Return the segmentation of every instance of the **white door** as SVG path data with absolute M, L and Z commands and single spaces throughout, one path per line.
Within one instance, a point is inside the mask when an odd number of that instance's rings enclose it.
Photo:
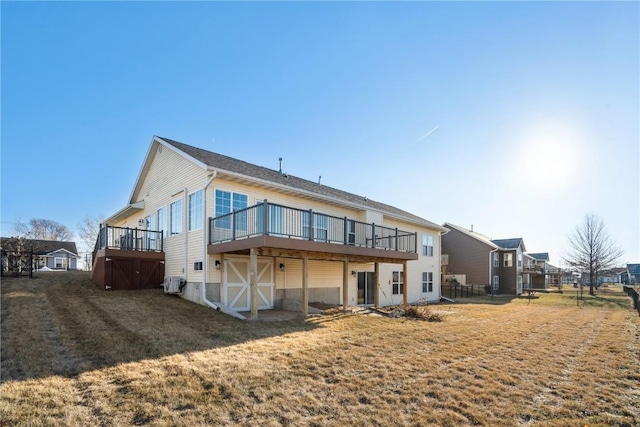
M 223 301 L 226 306 L 237 311 L 246 311 L 250 310 L 250 298 L 251 294 L 250 287 L 250 263 L 248 258 L 240 258 L 236 259 L 226 259 L 225 263 L 223 283 L 224 283 L 224 297 Z M 257 264 L 258 302 L 258 309 L 273 309 L 274 290 L 273 275 L 273 261 L 270 259 L 258 259 Z

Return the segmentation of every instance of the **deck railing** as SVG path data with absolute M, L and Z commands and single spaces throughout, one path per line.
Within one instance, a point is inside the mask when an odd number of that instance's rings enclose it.
M 128 228 L 108 226 L 102 226 L 99 231 L 93 253 L 93 260 L 95 260 L 97 251 L 101 249 L 113 249 L 154 252 L 163 252 L 163 232 L 133 228 Z
M 209 243 L 214 244 L 262 235 L 280 236 L 280 237 L 380 249 L 417 253 L 417 233 L 382 226 L 371 223 L 366 223 L 345 217 L 339 217 L 308 210 L 304 210 L 272 203 L 265 201 L 252 206 L 213 218 L 209 218 L 210 224 Z

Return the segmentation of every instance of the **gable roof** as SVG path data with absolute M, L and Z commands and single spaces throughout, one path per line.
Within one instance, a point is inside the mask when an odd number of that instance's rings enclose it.
M 632 274 L 637 275 L 635 274 L 640 274 L 640 264 L 627 264 L 627 269 L 629 273 L 630 274 Z
M 549 254 L 547 253 L 528 253 L 527 255 L 534 258 L 539 261 L 549 261 Z
M 148 153 L 131 196 L 129 205 L 111 218 L 130 210 L 129 206 L 140 202 L 133 199 L 142 186 L 142 179 L 155 155 L 157 144 L 162 145 L 172 150 L 206 170 L 210 170 L 231 177 L 239 178 L 308 196 L 313 197 L 356 208 L 374 210 L 394 218 L 412 223 L 419 224 L 440 231 L 446 231 L 446 229 L 439 225 L 418 216 L 389 205 L 331 187 L 271 169 L 186 144 L 164 137 L 154 136 Z
M 447 222 L 444 223 L 444 227 L 455 230 L 477 240 L 489 246 L 494 249 L 500 249 L 497 245 L 493 243 L 491 238 L 480 233 L 466 229 L 461 227 Z
M 512 238 L 508 239 L 498 239 L 492 240 L 492 242 L 502 249 L 516 249 L 522 245 L 523 250 L 525 250 L 525 248 L 524 243 L 522 238 Z
M 75 242 L 42 240 L 36 239 L 25 239 L 24 249 L 29 250 L 33 248 L 34 252 L 40 254 L 46 254 L 60 250 L 64 250 L 78 257 L 78 253 Z M 3 250 L 7 250 L 9 251 L 14 250 L 15 239 L 3 237 L 4 238 L 0 238 L 0 245 Z

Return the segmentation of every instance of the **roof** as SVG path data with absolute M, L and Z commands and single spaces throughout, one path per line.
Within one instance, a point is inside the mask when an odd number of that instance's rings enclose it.
M 502 249 L 516 249 L 522 245 L 522 246 L 524 250 L 524 246 L 523 239 L 521 238 L 512 238 L 508 239 L 500 239 L 492 240 L 493 243 Z
M 455 230 L 464 234 L 481 242 L 486 244 L 491 247 L 495 249 L 500 249 L 497 245 L 493 243 L 491 238 L 480 233 L 466 229 L 462 227 L 449 223 L 444 223 L 444 227 Z
M 35 253 L 42 254 L 46 254 L 60 250 L 65 250 L 77 256 L 78 253 L 75 242 L 42 240 L 34 239 L 24 239 L 25 244 L 24 247 L 27 251 L 33 249 Z M 12 250 L 15 242 L 15 238 L 10 238 L 2 237 L 0 240 L 0 245 L 3 250 Z
M 640 274 L 640 264 L 627 264 L 627 269 L 630 275 L 631 274 Z
M 285 188 L 317 197 L 337 201 L 350 206 L 365 209 L 376 210 L 401 220 L 419 224 L 442 231 L 447 231 L 443 227 L 418 216 L 392 206 L 341 190 L 271 169 L 186 144 L 167 138 L 155 136 L 154 141 L 167 144 L 184 153 L 194 161 L 220 172 L 243 176 L 258 181 L 266 182 L 278 187 Z
M 547 253 L 528 253 L 527 255 L 534 258 L 539 261 L 548 261 L 549 259 L 549 254 Z

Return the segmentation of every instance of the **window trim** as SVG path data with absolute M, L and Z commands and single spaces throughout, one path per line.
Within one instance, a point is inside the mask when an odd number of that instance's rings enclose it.
M 499 275 L 495 275 L 493 276 L 492 285 L 492 289 L 495 290 L 499 290 Z
M 169 235 L 172 236 L 182 234 L 183 230 L 183 215 L 182 198 L 178 198 L 169 204 Z M 177 208 L 173 209 L 175 205 Z
M 403 271 L 393 271 L 392 274 L 391 284 L 392 286 L 392 295 L 403 295 L 404 285 L 404 276 Z M 397 276 L 398 280 L 395 280 Z
M 204 200 L 203 193 L 202 189 L 192 193 L 188 195 L 188 220 L 187 231 L 194 231 L 202 229 L 204 224 L 203 207 Z
M 433 256 L 434 254 L 434 241 L 433 236 L 427 233 L 423 233 L 422 238 L 422 255 L 425 256 Z
M 428 293 L 433 292 L 433 272 L 423 272 L 422 275 L 422 292 L 424 293 Z M 426 276 L 426 281 L 425 278 L 425 274 Z
M 493 255 L 493 267 L 499 267 L 500 265 L 499 258 L 499 254 L 498 252 L 494 252 Z
M 507 252 L 503 253 L 503 267 L 508 268 L 509 268 L 513 267 L 513 257 L 511 252 Z

